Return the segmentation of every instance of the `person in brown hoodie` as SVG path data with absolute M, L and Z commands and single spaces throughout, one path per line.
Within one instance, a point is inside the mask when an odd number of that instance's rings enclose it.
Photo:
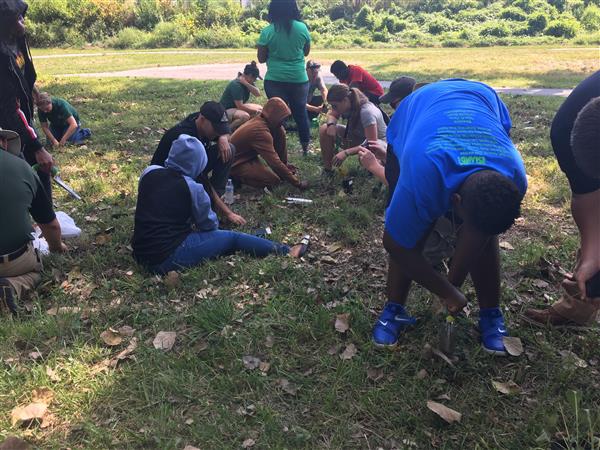
M 276 186 L 284 180 L 301 189 L 306 189 L 309 184 L 305 181 L 300 181 L 296 174 L 296 168 L 287 162 L 286 133 L 282 125 L 285 119 L 291 115 L 291 111 L 285 102 L 279 97 L 272 97 L 264 106 L 261 114 L 251 119 L 239 127 L 233 134 L 230 141 L 236 148 L 235 160 L 230 171 L 230 177 L 238 183 L 260 188 Z M 261 158 L 268 164 L 266 166 L 261 162 Z

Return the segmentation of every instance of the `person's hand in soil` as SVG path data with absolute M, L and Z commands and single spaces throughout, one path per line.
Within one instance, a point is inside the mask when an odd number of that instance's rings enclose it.
M 233 224 L 240 226 L 244 225 L 247 223 L 245 219 L 242 216 L 235 213 L 231 212 L 226 217 L 227 220 Z

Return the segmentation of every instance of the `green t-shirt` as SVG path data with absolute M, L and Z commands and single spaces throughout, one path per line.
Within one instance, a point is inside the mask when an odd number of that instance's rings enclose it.
M 304 23 L 299 21 L 293 21 L 292 26 L 288 34 L 285 29 L 271 24 L 263 29 L 256 45 L 268 47 L 268 51 L 266 80 L 296 83 L 303 83 L 308 81 L 305 64 L 304 53 L 305 46 L 311 42 L 310 35 L 308 29 Z
M 248 88 L 241 83 L 236 79 L 233 79 L 235 80 L 230 81 L 224 91 L 220 100 L 220 102 L 225 109 L 236 108 L 235 100 L 239 100 L 245 103 L 248 101 L 250 94 Z
M 55 217 L 50 199 L 46 193 L 38 177 L 29 165 L 22 159 L 0 149 L 0 203 L 1 207 L 0 220 L 0 254 L 4 255 L 17 250 L 30 240 L 32 230 L 30 212 L 36 222 L 44 224 L 50 223 Z
M 38 115 L 40 123 L 45 123 L 50 122 L 53 126 L 60 127 L 68 127 L 67 119 L 72 116 L 79 125 L 80 120 L 77 112 L 74 107 L 65 100 L 60 98 L 52 97 L 52 109 L 48 114 L 38 110 Z

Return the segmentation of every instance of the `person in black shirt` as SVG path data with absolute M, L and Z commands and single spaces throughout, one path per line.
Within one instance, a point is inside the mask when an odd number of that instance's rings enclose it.
M 564 294 L 562 298 L 547 309 L 527 309 L 524 316 L 537 323 L 555 325 L 586 325 L 594 322 L 600 308 L 600 71 L 597 71 L 578 85 L 561 106 L 552 122 L 551 135 L 552 146 L 559 164 L 568 179 L 572 192 L 571 212 L 579 231 L 581 241 L 580 250 L 574 272 L 574 277 L 563 281 Z
M 54 163 L 53 157 L 45 149 L 40 142 L 32 125 L 34 116 L 34 101 L 36 74 L 27 42 L 25 36 L 25 28 L 24 19 L 28 6 L 23 0 L 0 0 L 0 127 L 13 130 L 19 134 L 25 158 L 30 165 L 38 164 L 40 168 L 38 175 L 50 197 L 51 195 L 51 179 L 49 174 Z

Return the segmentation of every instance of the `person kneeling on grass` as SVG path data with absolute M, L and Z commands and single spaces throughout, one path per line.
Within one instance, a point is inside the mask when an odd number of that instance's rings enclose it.
M 388 274 L 388 300 L 373 330 L 373 340 L 377 346 L 396 346 L 400 334 L 407 326 L 415 323 L 415 318 L 409 316 L 404 306 L 413 280 L 438 296 L 451 313 L 458 313 L 468 302 L 460 288 L 470 273 L 480 305 L 479 325 L 483 347 L 488 353 L 506 355 L 503 339 L 507 332 L 499 305 L 500 291 L 500 261 L 497 235 L 509 229 L 520 214 L 520 206 L 528 185 L 523 160 L 509 137 L 511 122 L 507 108 L 492 88 L 481 83 L 462 80 L 445 80 L 425 86 L 403 100 L 396 111 L 388 129 L 388 141 L 400 164 L 400 173 L 387 174 L 392 197 L 385 216 L 384 245 L 390 256 Z M 449 212 L 458 230 L 456 247 L 447 278 L 436 272 L 422 254 L 426 240 L 437 219 Z
M 19 303 L 23 302 L 24 298 L 31 293 L 41 281 L 42 263 L 38 251 L 33 247 L 31 234 L 32 230 L 30 214 L 40 227 L 44 237 L 48 243 L 50 251 L 60 253 L 65 251 L 66 247 L 61 240 L 61 228 L 53 210 L 52 203 L 38 176 L 24 160 L 20 158 L 21 146 L 19 135 L 12 131 L 0 129 L 0 178 L 2 185 L 0 192 L 0 203 L 2 210 L 0 217 L 0 315 L 8 312 L 17 313 Z
M 600 310 L 600 71 L 597 71 L 578 85 L 561 106 L 554 119 L 551 130 L 551 139 L 554 152 L 561 168 L 567 177 L 572 191 L 571 211 L 580 235 L 580 248 L 573 276 L 564 280 L 562 284 L 564 291 L 561 299 L 546 309 L 527 309 L 524 316 L 538 324 L 558 326 L 591 325 L 596 321 Z
M 275 97 L 268 100 L 261 114 L 245 123 L 232 135 L 231 140 L 236 149 L 236 156 L 230 174 L 234 182 L 260 188 L 277 186 L 283 180 L 301 189 L 306 189 L 309 184 L 305 181 L 300 181 L 296 174 L 296 168 L 287 162 L 287 154 L 286 133 L 282 123 L 291 115 L 291 110 L 281 98 Z M 267 167 L 261 162 L 261 158 L 266 162 Z
M 262 79 L 260 72 L 255 61 L 245 66 L 243 73 L 239 73 L 237 78 L 229 82 L 222 95 L 220 102 L 226 110 L 227 117 L 230 123 L 231 130 L 234 131 L 242 124 L 261 112 L 262 106 L 257 104 L 247 103 L 251 94 L 256 97 L 260 96 L 261 92 L 255 85 L 256 79 Z
M 218 230 L 219 223 L 216 214 L 212 209 L 210 199 L 204 187 L 202 173 L 208 159 L 204 147 L 197 138 L 184 134 L 179 136 L 173 143 L 164 167 L 155 165 L 147 167 L 140 177 L 132 243 L 134 259 L 153 273 L 163 274 L 171 271 L 198 265 L 206 260 L 240 251 L 254 256 L 261 257 L 271 254 L 290 255 L 296 257 L 301 256 L 305 246 L 299 245 L 292 247 L 236 231 Z
M 311 120 L 326 112 L 327 108 L 325 104 L 325 100 L 327 97 L 328 91 L 323 78 L 320 72 L 321 65 L 313 60 L 309 60 L 306 64 L 306 70 L 309 82 L 309 87 L 307 101 L 307 106 L 306 106 L 309 118 Z M 320 95 L 315 95 L 315 90 L 319 90 Z
M 43 131 L 51 145 L 55 147 L 59 146 L 63 146 L 68 142 L 74 144 L 79 144 L 91 136 L 91 131 L 87 128 L 81 128 L 81 123 L 78 113 L 72 105 L 64 99 L 56 97 L 52 97 L 46 93 L 39 93 L 36 99 L 36 103 L 38 110 L 38 117 Z
M 386 127 L 381 110 L 371 103 L 363 93 L 358 88 L 350 88 L 343 84 L 338 84 L 331 87 L 328 93 L 327 100 L 332 110 L 328 113 L 326 123 L 320 127 L 320 139 L 321 151 L 324 169 L 326 173 L 331 173 L 333 166 L 340 166 L 347 157 L 358 153 L 365 140 L 378 141 L 385 147 L 386 135 Z M 339 138 L 342 142 L 342 150 L 336 154 L 336 143 Z M 337 123 L 341 117 L 348 119 L 346 126 Z

